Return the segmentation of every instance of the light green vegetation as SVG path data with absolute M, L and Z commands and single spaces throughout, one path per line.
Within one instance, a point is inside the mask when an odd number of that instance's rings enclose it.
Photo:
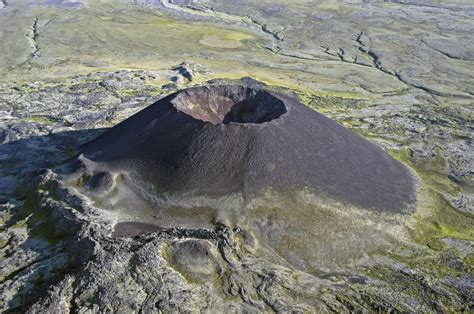
M 445 162 L 441 157 L 428 161 L 421 162 L 420 164 L 415 163 L 411 160 L 409 151 L 391 151 L 392 155 L 413 168 L 421 180 L 421 185 L 419 191 L 419 208 L 413 218 L 412 225 L 412 231 L 415 239 L 425 244 L 432 243 L 432 242 L 445 237 L 474 241 L 474 216 L 469 213 L 464 213 L 457 210 L 450 205 L 443 195 L 446 194 L 456 194 L 460 192 L 460 187 L 450 180 L 445 173 L 441 172 L 445 166 Z
M 46 184 L 38 187 L 37 190 L 32 190 L 28 192 L 24 205 L 18 213 L 18 217 L 29 215 L 22 220 L 30 236 L 46 241 L 53 246 L 62 242 L 65 238 L 74 233 L 77 226 L 73 223 L 66 227 L 57 225 L 58 215 L 64 215 L 54 211 L 52 208 L 51 202 L 56 202 L 59 198 L 57 186 L 53 184 Z M 45 205 L 43 200 L 48 199 L 49 205 Z
M 5 57 L 0 63 L 1 80 L 25 82 L 48 79 L 58 80 L 65 77 L 99 71 L 144 69 L 158 71 L 167 69 L 183 61 L 202 65 L 203 70 L 195 79 L 196 84 L 214 78 L 237 78 L 249 76 L 271 84 L 288 87 L 311 94 L 328 95 L 357 98 L 376 97 L 378 93 L 398 91 L 407 88 L 396 79 L 368 66 L 355 76 L 353 72 L 362 66 L 325 59 L 297 59 L 274 53 L 264 47 L 272 45 L 272 37 L 261 31 L 259 26 L 246 19 L 237 23 L 220 24 L 208 21 L 190 22 L 169 18 L 158 11 L 116 4 L 110 6 L 105 4 L 71 11 L 42 7 L 28 7 L 14 3 L 0 14 L 0 24 L 10 21 L 11 27 L 2 33 L 2 47 Z M 30 36 L 31 25 L 36 21 L 35 35 Z M 367 93 L 366 88 L 378 91 L 373 95 Z M 127 15 L 122 14 L 121 10 L 127 10 Z M 35 42 L 32 49 L 32 37 Z
M 125 15 L 117 13 L 117 6 L 105 6 L 99 9 L 83 9 L 72 12 L 65 10 L 61 11 L 44 8 L 31 8 L 27 13 L 23 12 L 20 19 L 15 11 L 0 16 L 0 20 L 8 18 L 15 19 L 14 24 L 18 30 L 26 30 L 32 20 L 38 18 L 38 34 L 36 39 L 39 49 L 35 57 L 24 53 L 31 52 L 28 34 L 3 31 L 2 47 L 4 51 L 6 64 L 1 64 L 2 70 L 8 70 L 9 79 L 29 80 L 34 79 L 55 78 L 103 70 L 144 68 L 155 70 L 165 69 L 191 57 L 202 59 L 221 57 L 230 47 L 248 58 L 257 50 L 258 36 L 249 32 L 222 28 L 209 23 L 189 23 L 168 18 L 156 12 L 143 9 L 136 9 Z M 24 54 L 21 58 L 14 48 L 18 47 Z M 32 72 L 32 67 L 37 70 Z
M 52 124 L 51 120 L 47 117 L 41 116 L 33 116 L 26 119 L 26 121 L 30 122 L 34 122 L 42 124 Z
M 307 191 L 302 191 L 293 195 L 279 195 L 268 191 L 264 196 L 253 203 L 245 214 L 243 220 L 243 225 L 254 233 L 262 246 L 268 246 L 291 264 L 301 269 L 312 273 L 327 272 L 333 271 L 349 262 L 362 258 L 365 254 L 388 247 L 395 242 L 405 240 L 407 236 L 403 227 L 406 218 L 401 215 L 386 214 L 355 207 L 349 204 L 338 202 L 321 194 L 316 195 Z

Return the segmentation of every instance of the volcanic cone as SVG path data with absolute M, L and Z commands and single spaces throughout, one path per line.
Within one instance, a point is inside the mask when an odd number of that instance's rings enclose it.
M 235 85 L 216 85 L 189 88 L 165 97 L 124 121 L 82 147 L 82 156 L 98 164 L 100 169 L 106 172 L 124 173 L 130 180 L 150 187 L 162 193 L 188 193 L 213 197 L 218 197 L 238 193 L 248 200 L 267 190 L 286 192 L 301 189 L 308 189 L 360 207 L 395 212 L 402 212 L 415 201 L 415 185 L 413 176 L 408 169 L 377 146 L 321 114 L 303 105 L 296 99 L 258 87 Z

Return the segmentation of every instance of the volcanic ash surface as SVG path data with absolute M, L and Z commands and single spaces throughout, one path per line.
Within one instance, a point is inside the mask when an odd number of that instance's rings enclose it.
M 186 89 L 161 99 L 83 146 L 79 155 L 69 166 L 66 179 L 74 189 L 94 206 L 104 210 L 117 225 L 113 235 L 125 237 L 172 228 L 215 228 L 217 223 L 229 226 L 242 233 L 249 250 L 278 259 L 282 257 L 291 264 L 306 270 L 326 269 L 380 247 L 400 236 L 403 221 L 414 209 L 416 202 L 415 180 L 410 170 L 387 154 L 381 148 L 302 104 L 296 99 L 258 87 L 234 85 L 212 85 Z

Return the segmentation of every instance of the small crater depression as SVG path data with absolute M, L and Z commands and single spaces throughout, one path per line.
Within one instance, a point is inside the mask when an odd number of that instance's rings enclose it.
M 197 282 L 208 282 L 215 278 L 217 274 L 221 273 L 221 266 L 218 259 L 219 254 L 214 244 L 208 240 L 200 239 L 188 239 L 190 240 L 178 241 L 171 244 L 169 251 L 170 260 L 175 269 L 179 271 L 184 276 L 189 280 Z
M 249 123 L 256 124 L 268 122 L 278 118 L 287 112 L 284 102 L 277 98 L 267 91 L 242 87 L 231 88 L 227 86 L 215 86 L 205 87 L 206 86 L 187 89 L 177 94 L 171 102 L 176 109 L 196 119 L 214 124 L 224 124 L 235 123 L 244 124 Z

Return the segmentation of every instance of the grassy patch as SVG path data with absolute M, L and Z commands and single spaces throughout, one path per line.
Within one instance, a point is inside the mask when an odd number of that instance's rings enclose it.
M 87 182 L 91 179 L 91 174 L 90 174 L 86 172 L 77 180 L 76 185 L 79 187 L 84 187 Z
M 474 241 L 474 216 L 470 214 L 461 212 L 452 207 L 442 194 L 450 194 L 458 192 L 460 189 L 457 185 L 451 182 L 447 176 L 436 170 L 436 165 L 440 167 L 440 161 L 435 159 L 432 165 L 427 165 L 419 166 L 411 159 L 409 150 L 392 150 L 391 153 L 394 157 L 410 166 L 417 174 L 421 179 L 421 186 L 419 190 L 419 210 L 414 214 L 411 226 L 411 233 L 418 242 L 440 249 L 439 243 L 436 243 L 436 239 L 448 237 L 453 238 Z
M 48 125 L 52 125 L 53 123 L 48 117 L 42 116 L 33 116 L 26 119 L 27 123 L 28 122 L 38 123 Z

